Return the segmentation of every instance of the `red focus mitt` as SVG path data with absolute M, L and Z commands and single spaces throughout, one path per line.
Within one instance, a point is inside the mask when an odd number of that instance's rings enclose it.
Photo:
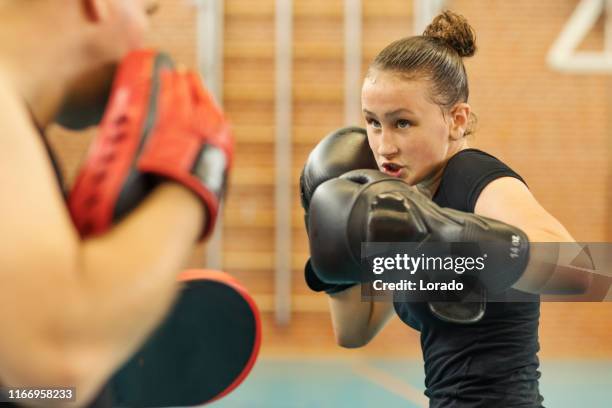
M 259 352 L 261 340 L 261 322 L 255 302 L 245 289 L 231 276 L 223 272 L 193 269 L 183 272 L 178 279 L 185 284 L 176 303 L 165 320 L 138 351 L 112 377 L 100 399 L 112 402 L 112 406 L 146 407 L 191 406 L 214 401 L 228 394 L 242 383 L 253 367 Z
M 208 213 L 208 219 L 201 238 L 206 237 L 213 229 L 232 159 L 233 140 L 229 126 L 222 112 L 207 92 L 196 74 L 177 71 L 169 57 L 149 50 L 130 53 L 120 65 L 114 79 L 111 95 L 98 132 L 90 148 L 87 159 L 81 168 L 69 197 L 69 208 L 74 222 L 82 237 L 103 233 L 133 209 L 163 180 L 172 180 L 186 186 L 200 197 Z

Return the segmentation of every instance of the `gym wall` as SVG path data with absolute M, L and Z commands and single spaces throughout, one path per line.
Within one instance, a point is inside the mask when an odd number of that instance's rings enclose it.
M 336 355 L 381 354 L 421 355 L 417 333 L 395 321 L 370 346 L 358 351 L 343 350 L 334 345 L 325 295 L 311 293 L 303 283 L 302 269 L 308 250 L 298 192 L 299 173 L 307 155 L 320 138 L 344 123 L 344 59 L 343 4 L 342 0 L 293 0 L 293 108 L 292 151 L 293 168 L 288 168 L 293 180 L 292 246 L 292 319 L 288 327 L 276 326 L 272 312 L 274 299 L 275 55 L 275 0 L 226 0 L 225 4 L 223 104 L 234 125 L 237 147 L 223 225 L 223 268 L 240 279 L 255 295 L 264 314 L 264 354 L 331 353 Z M 523 176 L 537 199 L 580 241 L 612 241 L 612 175 L 612 75 L 560 73 L 547 66 L 546 54 L 579 1 L 575 0 L 507 1 L 448 0 L 447 7 L 465 15 L 476 31 L 479 50 L 474 58 L 466 60 L 471 89 L 470 102 L 479 120 L 472 144 L 501 158 Z M 542 307 L 541 332 L 542 356 L 612 357 L 612 308 L 609 303 L 545 303 Z M 394 39 L 412 34 L 412 2 L 405 0 L 363 0 L 362 73 L 379 50 Z M 148 44 L 167 50 L 176 59 L 190 67 L 196 67 L 196 8 L 191 1 L 164 0 L 155 20 Z M 74 135 L 56 128 L 49 134 L 70 180 L 86 150 L 92 131 Z M 603 49 L 603 18 L 579 48 L 597 50 Z M 203 245 L 193 253 L 191 264 L 201 266 L 205 261 Z

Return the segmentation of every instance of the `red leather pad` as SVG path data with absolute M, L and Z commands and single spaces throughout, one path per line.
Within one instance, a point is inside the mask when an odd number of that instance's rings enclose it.
M 167 56 L 151 50 L 143 50 L 130 53 L 120 65 L 116 73 L 109 101 L 97 134 L 91 145 L 86 159 L 81 168 L 69 197 L 68 205 L 75 225 L 82 236 L 88 236 L 102 233 L 112 226 L 113 218 L 119 218 L 135 207 L 154 186 L 152 179 L 135 171 L 134 160 L 143 143 L 154 129 L 162 74 L 174 70 L 172 60 Z M 117 201 L 122 201 L 123 208 L 116 208 Z

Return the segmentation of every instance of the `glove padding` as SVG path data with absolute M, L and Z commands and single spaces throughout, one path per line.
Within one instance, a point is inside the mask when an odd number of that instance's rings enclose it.
M 377 164 L 368 143 L 366 130 L 359 127 L 345 127 L 337 130 L 324 137 L 310 153 L 300 176 L 300 194 L 302 207 L 307 214 L 311 198 L 318 186 L 328 180 L 339 177 L 343 174 L 352 170 L 361 169 L 377 169 Z
M 69 209 L 79 233 L 84 237 L 103 233 L 129 213 L 163 180 L 173 180 L 187 187 L 200 197 L 208 213 L 207 222 L 202 234 L 203 239 L 213 230 L 233 152 L 233 141 L 228 124 L 197 76 L 193 73 L 176 71 L 169 57 L 149 50 L 130 53 L 117 70 L 108 104 L 97 135 L 90 148 L 88 156 L 77 177 L 69 198 Z
M 245 289 L 230 275 L 217 271 L 195 269 L 183 272 L 178 279 L 185 284 L 177 302 L 165 320 L 140 349 L 117 371 L 108 384 L 106 400 L 112 400 L 112 406 L 147 407 L 192 406 L 214 401 L 228 394 L 241 384 L 254 366 L 259 352 L 261 339 L 261 322 L 255 302 Z
M 522 275 L 527 265 L 529 254 L 529 242 L 524 232 L 517 228 L 498 221 L 468 213 L 438 207 L 434 202 L 401 180 L 389 177 L 380 172 L 371 170 L 356 170 L 320 185 L 312 197 L 309 209 L 309 238 L 312 264 L 318 277 L 325 282 L 339 284 L 362 281 L 361 242 L 473 243 L 474 245 L 451 245 L 451 257 L 479 256 L 489 252 L 485 270 L 477 273 L 477 280 L 491 293 L 497 293 L 510 288 Z M 426 251 L 434 246 L 425 246 L 421 252 L 426 256 L 439 256 Z M 470 273 L 466 271 L 466 276 L 471 277 Z M 433 281 L 440 277 L 434 275 Z
M 349 171 L 363 168 L 376 169 L 377 165 L 368 143 L 366 130 L 359 127 L 344 127 L 330 133 L 320 141 L 310 154 L 305 164 L 300 177 L 300 193 L 301 203 L 304 210 L 304 216 L 306 227 L 308 232 L 308 214 L 311 197 L 318 186 L 328 180 L 336 178 Z M 324 291 L 329 294 L 340 292 L 354 285 L 352 284 L 331 284 L 323 281 L 315 274 L 310 259 L 305 264 L 305 281 L 310 289 L 317 292 Z

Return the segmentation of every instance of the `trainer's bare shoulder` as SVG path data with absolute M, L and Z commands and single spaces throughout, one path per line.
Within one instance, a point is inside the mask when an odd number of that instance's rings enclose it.
M 9 273 L 9 265 L 20 266 L 20 259 L 29 265 L 36 260 L 34 251 L 45 251 L 44 255 L 55 256 L 70 251 L 70 246 L 78 242 L 64 203 L 62 194 L 57 185 L 56 176 L 42 140 L 38 134 L 25 104 L 16 92 L 0 74 L 0 144 L 3 154 L 0 164 L 0 193 L 3 198 L 0 202 L 0 255 L 3 260 L 3 267 L 0 274 Z M 30 273 L 22 268 L 19 273 Z M 39 275 L 40 270 L 30 272 Z M 49 264 L 42 262 L 41 266 Z
M 4 335 L 0 337 L 0 381 L 7 384 L 19 384 L 38 380 L 42 383 L 48 383 L 50 378 L 65 378 L 67 374 L 61 353 L 51 352 L 53 328 L 51 324 L 61 312 L 58 299 L 62 299 L 76 281 L 72 277 L 75 269 L 74 254 L 77 243 L 68 218 L 52 167 L 42 142 L 30 120 L 29 113 L 17 93 L 4 78 L 0 78 L 0 147 L 3 156 L 0 165 L 0 255 L 3 264 L 0 270 L 0 309 L 10 312 L 0 314 L 0 326 L 4 328 Z M 40 367 L 36 374 L 32 372 L 31 367 Z

